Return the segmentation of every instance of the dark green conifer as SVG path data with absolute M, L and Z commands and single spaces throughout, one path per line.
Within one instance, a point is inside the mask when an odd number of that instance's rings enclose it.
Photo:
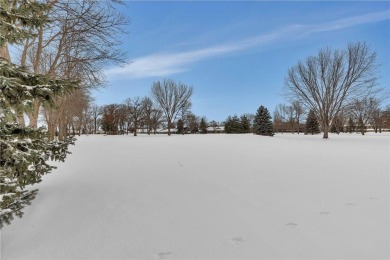
M 225 133 L 234 134 L 238 133 L 242 133 L 243 131 L 242 125 L 240 120 L 237 115 L 232 116 L 234 117 L 230 116 L 229 116 L 225 122 Z
M 182 119 L 179 119 L 177 122 L 177 134 L 181 134 L 184 135 L 184 123 Z
M 316 116 L 314 110 L 311 109 L 307 117 L 306 122 L 305 134 L 316 134 L 320 133 L 319 124 Z
M 207 124 L 205 119 L 203 118 L 202 117 L 200 124 L 200 132 L 203 134 L 207 134 Z
M 254 133 L 257 135 L 274 136 L 272 119 L 268 110 L 268 109 L 261 105 L 257 111 L 254 122 Z
M 248 120 L 247 116 L 243 115 L 240 119 L 242 128 L 242 133 L 250 133 L 251 131 L 251 127 L 249 119 Z

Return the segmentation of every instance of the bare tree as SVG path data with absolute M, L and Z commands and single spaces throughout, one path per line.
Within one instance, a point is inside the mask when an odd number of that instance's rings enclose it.
M 118 115 L 118 110 L 120 106 L 121 105 L 115 104 L 109 104 L 111 105 L 107 105 L 102 108 L 102 121 L 101 119 L 102 127 L 103 131 L 107 134 L 111 134 L 113 135 L 118 134 L 119 127 L 118 126 L 118 120 L 119 122 Z
M 168 130 L 168 135 L 171 135 L 170 128 L 171 125 L 175 120 L 178 114 L 188 103 L 192 94 L 192 88 L 184 84 L 165 79 L 162 83 L 159 81 L 153 83 L 152 90 L 152 96 L 160 106 L 165 115 L 167 120 Z
M 344 131 L 344 126 L 346 123 L 346 118 L 343 110 L 341 110 L 335 117 L 333 121 L 332 125 L 330 129 L 330 132 L 339 134 L 339 133 Z
M 299 135 L 300 131 L 300 121 L 302 116 L 305 112 L 305 110 L 301 102 L 297 100 L 292 102 L 292 106 L 294 110 L 295 115 L 295 119 L 297 127 L 297 132 Z
M 128 134 L 129 126 L 128 128 L 129 116 L 129 112 L 128 107 L 124 104 L 119 104 L 117 109 L 116 112 L 116 116 L 118 123 L 119 133 L 123 135 L 126 133 L 127 134 Z
M 282 108 L 284 108 L 284 112 L 287 117 L 287 122 L 288 130 L 292 133 L 294 133 L 295 127 L 295 121 L 296 117 L 295 112 L 295 107 L 294 109 L 293 105 L 286 105 Z
M 388 104 L 382 112 L 383 128 L 388 128 L 386 129 L 390 130 L 390 104 L 389 106 Z
M 199 132 L 199 130 L 200 118 L 191 112 L 189 112 L 186 117 L 188 127 L 190 131 L 190 133 L 195 133 Z
M 134 97 L 136 98 L 129 98 L 125 100 L 125 105 L 129 115 L 129 118 L 132 123 L 134 132 L 134 136 L 137 136 L 137 128 L 138 130 L 140 124 L 144 118 L 145 106 L 145 101 L 139 97 Z
M 163 112 L 160 108 L 156 107 L 154 107 L 151 112 L 150 123 L 154 133 L 155 135 L 159 126 L 160 127 L 164 120 L 163 116 Z
M 143 101 L 144 113 L 144 118 L 143 122 L 147 129 L 147 134 L 150 135 L 152 128 L 152 126 L 153 118 L 152 118 L 154 106 L 153 101 L 148 97 L 144 97 L 142 103 Z
M 125 55 L 117 48 L 120 43 L 118 39 L 117 35 L 123 33 L 123 26 L 127 24 L 126 18 L 119 12 L 115 8 L 113 3 L 118 1 L 105 0 L 101 1 L 79 0 L 75 1 L 71 0 L 48 0 L 48 4 L 51 8 L 44 10 L 42 15 L 46 15 L 50 21 L 46 26 L 41 25 L 37 28 L 36 37 L 25 41 L 22 48 L 20 61 L 22 66 L 30 67 L 36 73 L 52 76 L 79 79 L 84 87 L 95 87 L 104 84 L 104 76 L 102 72 L 103 67 L 108 63 L 123 64 Z M 29 113 L 27 113 L 31 127 L 37 127 L 38 112 L 42 104 L 38 99 L 33 101 L 33 110 Z M 56 106 L 59 107 L 62 103 L 57 101 Z M 62 122 L 66 120 L 63 119 L 55 121 Z M 59 117 L 63 113 L 57 113 Z
M 373 128 L 375 133 L 376 133 L 379 131 L 380 134 L 382 131 L 382 130 L 384 123 L 384 115 L 383 111 L 379 108 L 375 108 L 372 113 L 370 120 L 369 118 L 369 123 Z
M 319 51 L 317 55 L 308 57 L 304 62 L 300 62 L 295 66 L 289 69 L 285 82 L 288 97 L 294 100 L 299 100 L 308 109 L 313 109 L 318 116 L 323 130 L 323 138 L 327 139 L 330 128 L 335 117 L 342 108 L 353 99 L 361 99 L 373 92 L 376 84 L 376 73 L 377 69 L 375 52 L 370 52 L 369 48 L 366 43 L 357 43 L 349 44 L 346 50 L 338 50 L 332 51 L 328 48 Z
M 91 107 L 91 115 L 93 122 L 93 133 L 95 134 L 97 133 L 98 125 L 99 118 L 101 117 L 103 110 L 102 112 L 102 107 L 99 106 L 95 104 L 94 103 Z
M 275 108 L 274 113 L 274 121 L 275 131 L 283 133 L 284 131 L 284 125 L 286 117 L 286 112 L 285 114 L 286 108 L 285 110 L 286 105 L 282 104 L 278 104 Z
M 367 97 L 360 100 L 357 99 L 352 102 L 348 105 L 348 110 L 358 122 L 358 128 L 360 131 L 362 135 L 364 135 L 366 130 L 366 127 L 370 119 L 372 119 L 374 115 L 375 111 L 379 109 L 380 101 L 380 100 L 374 97 Z

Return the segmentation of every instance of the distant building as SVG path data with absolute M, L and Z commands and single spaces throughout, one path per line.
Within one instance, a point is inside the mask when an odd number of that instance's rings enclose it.
M 158 129 L 156 133 L 159 134 L 166 134 L 168 133 L 168 129 Z M 177 129 L 176 128 L 172 128 L 171 127 L 170 132 L 173 134 L 177 133 Z
M 218 126 L 212 127 L 214 126 L 211 126 L 207 127 L 207 132 L 210 133 L 224 133 L 225 131 L 224 126 Z

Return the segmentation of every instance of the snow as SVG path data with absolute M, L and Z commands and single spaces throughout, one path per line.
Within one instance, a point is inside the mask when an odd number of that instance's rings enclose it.
M 210 134 L 206 135 L 106 136 L 82 136 L 71 149 L 73 154 L 37 186 L 40 190 L 35 200 L 24 210 L 25 214 L 21 219 L 16 219 L 2 230 L 2 259 L 249 259 L 389 259 L 389 179 L 390 137 L 388 133 L 362 136 L 357 134 L 331 135 L 329 140 L 323 140 L 320 135 L 311 136 L 284 134 L 278 134 L 273 137 L 254 136 L 250 134 L 240 135 Z

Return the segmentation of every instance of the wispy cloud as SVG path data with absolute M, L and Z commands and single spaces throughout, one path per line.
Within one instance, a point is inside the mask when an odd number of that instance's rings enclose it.
M 267 46 L 285 39 L 291 39 L 294 37 L 309 36 L 310 34 L 340 30 L 355 26 L 374 23 L 390 19 L 390 9 L 385 11 L 370 13 L 320 24 L 310 25 L 294 25 L 283 28 L 273 32 L 235 42 L 228 43 L 206 48 L 189 51 L 172 53 L 158 53 L 146 56 L 135 58 L 133 62 L 123 67 L 113 68 L 106 71 L 108 77 L 123 77 L 129 79 L 156 77 L 163 77 L 183 72 L 189 69 L 191 64 L 207 59 L 250 49 L 256 47 Z

